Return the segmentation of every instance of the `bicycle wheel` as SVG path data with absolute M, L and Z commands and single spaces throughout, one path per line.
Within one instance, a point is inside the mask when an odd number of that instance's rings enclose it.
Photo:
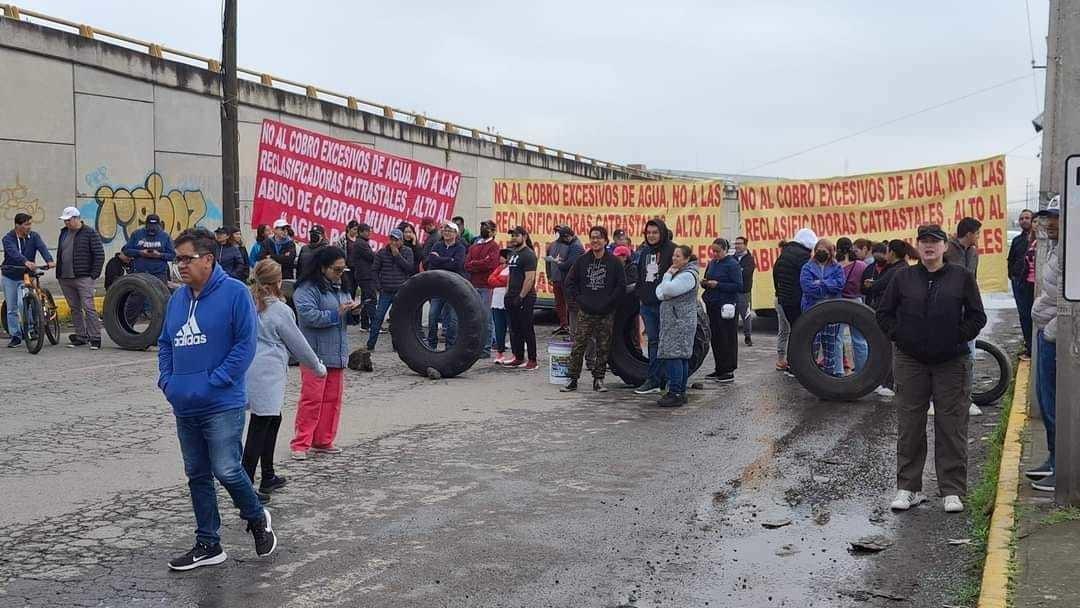
M 43 288 L 42 292 L 44 296 L 43 309 L 45 334 L 51 345 L 58 345 L 60 338 L 60 321 L 58 311 L 53 296 L 49 290 Z
M 23 339 L 28 351 L 33 354 L 40 352 L 44 342 L 44 317 L 41 302 L 33 292 L 25 294 L 23 302 L 21 328 Z

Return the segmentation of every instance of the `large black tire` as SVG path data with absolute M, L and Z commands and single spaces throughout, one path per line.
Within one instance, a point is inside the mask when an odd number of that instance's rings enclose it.
M 454 377 L 466 371 L 481 357 L 487 322 L 486 311 L 476 290 L 469 282 L 459 275 L 448 271 L 434 270 L 414 275 L 397 292 L 390 313 L 391 336 L 399 357 L 411 369 L 419 374 L 430 375 L 429 370 L 435 370 L 443 378 Z M 458 329 L 455 344 L 442 351 L 434 351 L 419 339 L 423 329 L 419 325 L 423 304 L 434 298 L 444 298 L 453 309 L 458 318 Z
M 647 353 L 643 353 L 636 340 L 639 327 L 639 307 L 637 298 L 629 296 L 620 303 L 616 311 L 609 364 L 612 372 L 628 385 L 638 386 L 644 383 L 648 374 L 648 364 Z M 710 348 L 710 334 L 708 317 L 703 309 L 699 305 L 697 330 L 695 335 L 693 355 L 690 362 L 691 375 L 699 369 L 708 355 Z
M 1000 400 L 1007 390 L 1012 379 L 1012 365 L 1006 354 L 994 344 L 981 340 L 976 340 L 976 350 L 981 350 L 990 355 L 996 361 L 999 371 L 997 383 L 991 389 L 981 392 L 972 392 L 972 400 L 975 404 L 980 406 L 993 404 Z
M 168 287 L 164 282 L 152 275 L 144 273 L 132 273 L 117 279 L 106 292 L 104 303 L 103 324 L 110 339 L 122 349 L 141 351 L 155 345 L 162 330 L 166 308 L 170 295 Z M 141 332 L 136 331 L 126 317 L 124 308 L 130 295 L 142 296 L 149 305 L 149 322 Z
M 788 360 L 791 372 L 808 391 L 822 399 L 837 401 L 851 401 L 864 397 L 882 384 L 891 366 L 892 358 L 892 345 L 877 324 L 874 310 L 859 302 L 848 300 L 826 300 L 816 305 L 801 315 L 792 328 L 788 348 Z M 813 349 L 813 337 L 827 325 L 834 323 L 847 324 L 862 333 L 868 344 L 868 359 L 864 368 L 861 372 L 840 378 L 830 376 L 820 369 L 814 360 Z

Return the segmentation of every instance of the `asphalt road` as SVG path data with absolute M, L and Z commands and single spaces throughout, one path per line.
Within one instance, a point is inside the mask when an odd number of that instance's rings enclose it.
M 155 386 L 156 360 L 153 354 L 48 347 L 35 358 L 20 350 L 0 354 L 0 606 L 332 606 L 424 607 L 733 606 L 941 606 L 964 579 L 971 555 L 945 540 L 965 535 L 967 516 L 945 516 L 936 500 L 907 514 L 893 515 L 885 509 L 894 491 L 895 415 L 890 402 L 872 396 L 856 403 L 820 402 L 774 368 L 772 337 L 759 334 L 754 348 L 741 348 L 737 384 L 692 391 L 689 407 L 662 411 L 627 389 L 561 395 L 543 373 L 501 370 L 482 363 L 461 378 L 433 381 L 411 374 L 381 343 L 374 373 L 348 372 L 339 454 L 297 463 L 286 459 L 298 382 L 288 396 L 277 461 L 290 482 L 269 504 L 281 543 L 277 554 L 260 560 L 224 492 L 221 496 L 227 563 L 182 574 L 168 571 L 164 562 L 191 547 L 194 525 L 170 410 Z M 997 409 L 971 421 L 972 481 Z M 852 554 L 848 542 L 869 534 L 883 534 L 896 544 L 877 555 Z M 996 315 L 996 341 L 1014 344 L 1015 323 L 1007 312 Z M 926 491 L 936 491 L 930 469 Z

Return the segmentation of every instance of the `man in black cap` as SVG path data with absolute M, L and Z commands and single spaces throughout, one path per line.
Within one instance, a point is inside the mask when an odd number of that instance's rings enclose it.
M 169 279 L 169 262 L 175 258 L 174 247 L 169 234 L 163 227 L 160 217 L 156 214 L 151 214 L 146 217 L 145 227 L 137 230 L 132 234 L 122 249 L 123 254 L 133 259 L 133 272 L 140 272 L 153 275 L 165 282 Z
M 245 282 L 248 274 L 248 263 L 240 249 L 233 243 L 232 236 L 234 229 L 228 226 L 221 226 L 215 232 L 215 237 L 218 246 L 214 256 L 217 263 L 229 276 Z
M 517 226 L 509 232 L 509 242 L 510 256 L 508 261 L 509 275 L 507 290 L 504 301 L 510 326 L 513 360 L 502 365 L 506 367 L 523 369 L 531 371 L 538 369 L 536 339 L 533 315 L 533 311 L 536 300 L 536 280 L 537 260 L 528 231 L 522 226 Z M 526 361 L 526 348 L 528 357 Z
M 969 344 L 986 324 L 987 319 L 974 275 L 961 266 L 944 262 L 947 236 L 939 225 L 923 225 L 918 231 L 919 264 L 900 269 L 892 279 L 877 309 L 878 324 L 895 345 L 894 374 L 898 407 L 897 480 L 898 492 L 890 507 L 895 510 L 906 510 L 926 499 L 921 492 L 927 446 L 926 427 L 928 412 L 932 402 L 935 408 L 935 467 L 945 512 L 963 512 L 962 498 L 967 491 L 967 432 L 970 400 L 972 359 Z
M 560 325 L 552 335 L 564 334 L 569 335 L 572 322 L 570 312 L 571 304 L 566 296 L 565 287 L 565 276 L 576 261 L 584 251 L 584 247 L 569 226 L 561 225 L 555 227 L 557 239 L 549 244 L 545 256 L 547 280 L 551 283 L 555 299 L 556 311 Z
M 317 253 L 318 249 L 329 245 L 329 241 L 325 235 L 325 229 L 320 225 L 311 225 L 308 231 L 308 244 L 302 247 L 297 258 L 296 268 L 297 270 L 297 279 L 304 277 L 310 276 L 310 265 L 314 264 L 316 258 L 313 254 Z
M 375 315 L 378 296 L 374 274 L 372 269 L 375 258 L 375 254 L 370 243 L 372 227 L 365 223 L 360 223 L 357 227 L 357 234 L 351 250 L 347 252 L 347 260 L 354 283 L 354 289 L 359 291 L 362 304 L 359 312 L 360 316 L 360 325 L 362 329 L 370 329 L 372 320 Z

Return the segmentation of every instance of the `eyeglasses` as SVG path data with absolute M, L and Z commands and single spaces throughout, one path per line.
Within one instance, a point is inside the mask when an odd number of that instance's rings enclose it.
M 330 271 L 336 274 L 340 274 L 344 272 L 347 268 L 344 266 L 333 266 L 328 268 Z
M 204 257 L 200 254 L 196 254 L 192 255 L 179 255 L 175 257 L 175 260 L 178 265 L 188 265 L 193 261 L 202 257 Z

